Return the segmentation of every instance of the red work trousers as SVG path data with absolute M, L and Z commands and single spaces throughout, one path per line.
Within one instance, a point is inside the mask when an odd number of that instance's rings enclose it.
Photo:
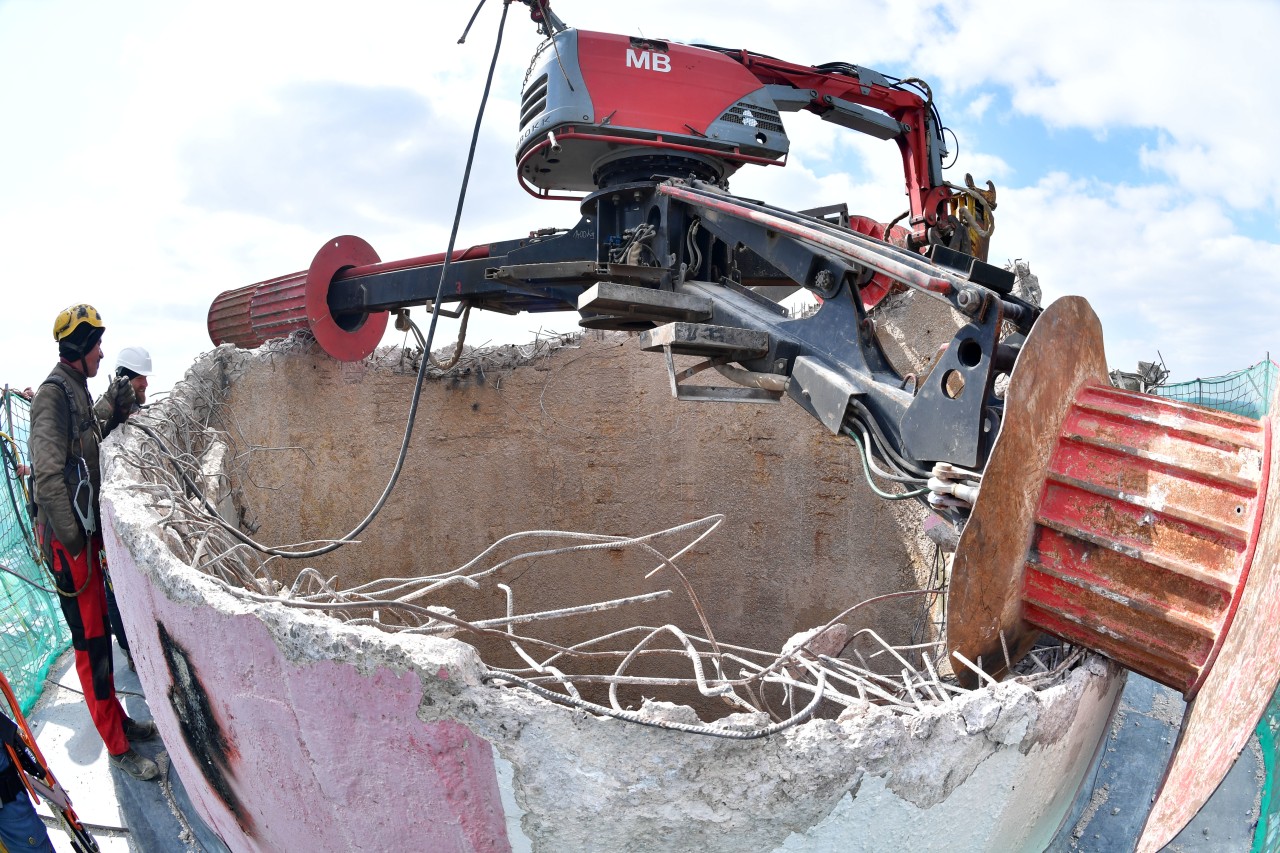
M 53 570 L 59 589 L 68 595 L 59 595 L 63 614 L 71 633 L 77 671 L 91 717 L 110 754 L 119 756 L 131 749 L 123 730 L 125 713 L 115 693 L 110 627 L 107 606 L 105 582 L 99 555 L 103 546 L 101 535 L 94 535 L 82 553 L 73 558 L 56 538 L 52 540 Z M 68 596 L 82 590 L 78 596 Z

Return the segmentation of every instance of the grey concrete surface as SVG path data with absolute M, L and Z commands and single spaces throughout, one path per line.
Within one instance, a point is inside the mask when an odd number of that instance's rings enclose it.
M 1185 705 L 1179 693 L 1131 672 L 1109 733 L 1069 817 L 1051 846 L 1048 853 L 1110 853 L 1133 850 L 1176 740 Z M 1262 758 L 1257 738 L 1253 736 L 1219 788 L 1188 826 L 1164 849 L 1170 853 L 1244 853 L 1251 851 L 1264 776 Z

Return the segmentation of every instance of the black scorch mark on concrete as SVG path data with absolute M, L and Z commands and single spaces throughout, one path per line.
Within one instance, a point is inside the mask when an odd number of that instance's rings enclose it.
M 242 830 L 248 835 L 253 835 L 254 822 L 230 784 L 233 760 L 238 757 L 234 743 L 219 725 L 213 714 L 207 693 L 185 649 L 172 638 L 163 625 L 158 625 L 159 638 L 171 678 L 168 699 L 178 718 L 185 743 L 198 764 L 207 783 L 235 816 Z

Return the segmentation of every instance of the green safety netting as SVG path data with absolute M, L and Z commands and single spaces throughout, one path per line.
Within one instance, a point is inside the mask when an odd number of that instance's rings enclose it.
M 25 484 L 16 467 L 26 461 L 30 403 L 25 397 L 5 387 L 0 405 L 0 453 L 3 457 L 4 486 L 0 501 L 0 613 L 0 669 L 10 682 L 25 714 L 35 705 L 51 665 L 70 645 L 70 636 L 49 574 L 38 561 L 31 521 L 27 513 Z
M 1280 756 L 1280 748 L 1277 743 L 1277 737 L 1280 732 L 1280 689 L 1273 696 L 1256 729 L 1264 762 L 1265 776 L 1260 804 L 1260 814 L 1254 837 L 1252 850 L 1258 853 L 1275 853 L 1280 850 L 1280 799 L 1275 796 L 1277 761 Z
M 1254 418 L 1261 418 L 1267 411 L 1280 367 L 1268 358 L 1246 369 L 1227 375 L 1159 386 L 1149 389 L 1151 393 L 1167 398 L 1231 412 Z

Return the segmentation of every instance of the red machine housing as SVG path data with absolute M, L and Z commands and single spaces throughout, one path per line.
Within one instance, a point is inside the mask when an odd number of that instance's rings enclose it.
M 542 51 L 543 63 L 523 93 L 517 156 L 519 180 L 535 194 L 548 198 L 553 190 L 590 192 L 617 181 L 611 165 L 627 160 L 641 160 L 623 173 L 624 179 L 649 180 L 648 168 L 667 177 L 682 168 L 705 179 L 721 181 L 747 161 L 765 165 L 783 162 L 789 146 L 777 109 L 761 81 L 739 63 L 717 51 L 670 42 L 569 29 L 560 33 Z
M 626 182 L 690 176 L 721 183 L 744 164 L 785 165 L 789 144 L 780 112 L 806 110 L 841 126 L 897 143 L 901 151 L 909 210 L 908 224 L 916 246 L 930 242 L 926 231 L 957 212 L 957 195 L 942 178 L 942 137 L 931 102 L 912 88 L 856 65 L 802 66 L 743 50 L 732 50 L 564 28 L 542 46 L 522 99 L 517 150 L 518 178 L 526 190 L 539 198 L 576 198 L 557 191 L 588 193 Z M 978 226 L 989 229 L 994 189 L 964 198 Z

